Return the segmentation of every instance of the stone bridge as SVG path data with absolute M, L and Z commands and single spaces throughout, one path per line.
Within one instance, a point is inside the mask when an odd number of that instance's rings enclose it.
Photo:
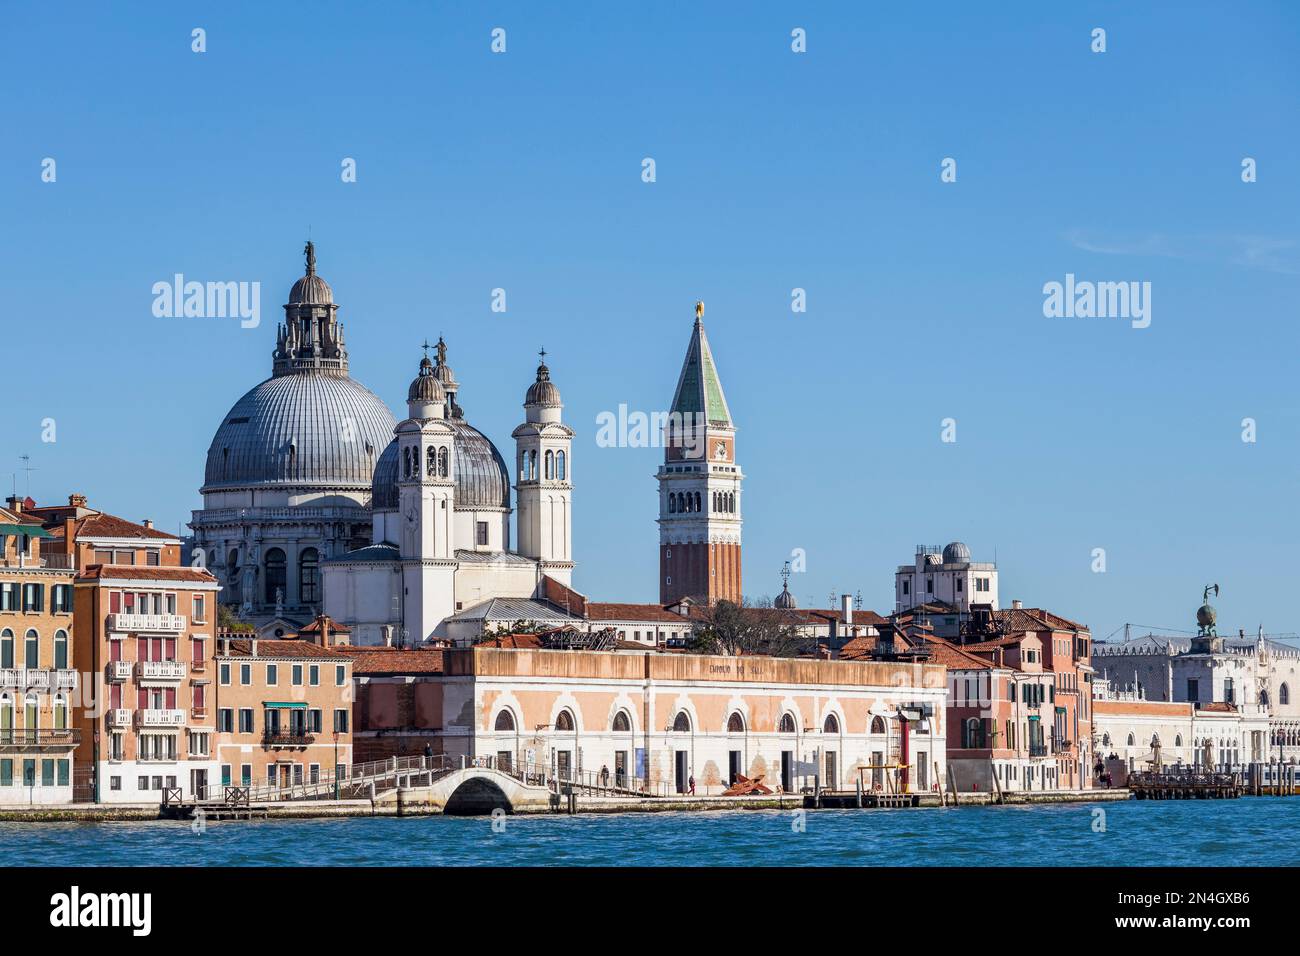
M 432 783 L 423 783 L 420 773 L 411 775 L 410 786 L 401 786 L 375 794 L 376 805 L 397 805 L 399 814 L 409 809 L 413 813 L 439 812 L 450 815 L 487 815 L 498 809 L 508 813 L 527 813 L 550 812 L 559 808 L 560 799 L 549 787 L 526 784 L 514 776 L 492 768 L 471 766 L 436 776 Z

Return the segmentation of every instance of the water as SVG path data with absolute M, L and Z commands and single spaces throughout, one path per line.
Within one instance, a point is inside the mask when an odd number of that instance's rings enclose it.
M 1296 865 L 1291 835 L 1300 823 L 1300 799 L 1243 798 L 1238 800 L 1142 802 L 876 811 L 836 810 L 808 811 L 805 832 L 794 832 L 791 811 L 746 811 L 507 817 L 503 832 L 494 832 L 490 818 L 418 817 L 209 823 L 200 835 L 183 822 L 72 823 L 58 824 L 0 823 L 0 860 L 9 865 L 195 865 L 275 866 L 298 865 L 444 866 L 473 865 L 638 865 L 647 866 L 786 865 L 1093 866 L 1174 865 L 1185 866 Z M 1094 832 L 1095 810 L 1104 810 L 1105 832 Z

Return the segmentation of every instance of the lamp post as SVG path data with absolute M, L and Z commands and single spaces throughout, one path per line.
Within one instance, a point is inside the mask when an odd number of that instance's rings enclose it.
M 332 733 L 334 750 L 334 798 L 337 802 L 339 798 L 339 782 L 338 775 L 339 771 L 338 754 L 338 748 L 339 732 L 336 728 Z

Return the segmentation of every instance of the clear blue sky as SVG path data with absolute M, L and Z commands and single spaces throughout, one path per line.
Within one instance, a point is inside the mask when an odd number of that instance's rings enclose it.
M 1300 281 L 1300 14 L 1294 4 L 816 4 L 651 4 L 110 4 L 6 5 L 0 36 L 0 253 L 7 383 L 0 435 L 4 474 L 32 455 L 31 494 L 44 502 L 80 489 L 106 510 L 176 528 L 198 504 L 206 446 L 227 408 L 269 372 L 274 329 L 309 231 L 346 323 L 353 374 L 399 412 L 425 336 L 447 335 L 468 418 L 506 450 L 542 345 L 575 427 L 575 585 L 598 600 L 653 600 L 657 594 L 656 449 L 597 449 L 595 417 L 608 408 L 663 409 L 670 401 L 698 297 L 707 303 L 706 323 L 734 417 L 745 482 L 745 590 L 772 595 L 791 549 L 806 549 L 808 570 L 791 581 L 801 604 L 860 589 L 867 608 L 891 610 L 893 569 L 921 544 L 960 539 L 1001 566 L 1002 594 L 1085 621 L 1101 637 L 1126 621 L 1190 629 L 1202 584 L 1220 582 L 1222 625 L 1300 632 L 1293 559 L 1297 528 L 1296 300 Z M 153 317 L 151 285 L 178 272 L 197 279 L 261 281 L 263 323 Z M 1070 272 L 1082 279 L 1152 282 L 1152 323 L 1043 317 L 1042 285 Z M 807 289 L 808 313 L 790 312 L 791 288 Z M 507 29 L 507 54 L 489 52 L 492 28 Z M 942 158 L 958 160 L 958 182 L 940 183 Z M 492 288 L 507 289 L 507 314 L 489 311 Z M 342 158 L 357 159 L 358 183 L 340 182 Z M 190 52 L 192 28 L 206 28 L 208 53 Z M 791 53 L 792 28 L 807 29 L 808 53 Z M 1090 52 L 1090 30 L 1107 29 L 1107 53 Z M 1245 156 L 1258 160 L 1258 183 L 1240 182 Z M 40 182 L 42 158 L 57 159 L 57 183 Z M 942 418 L 957 419 L 957 443 L 940 442 Z M 1241 442 L 1242 418 L 1257 419 L 1258 443 Z M 43 418 L 57 419 L 57 443 L 41 443 Z M 642 158 L 657 160 L 657 183 L 641 182 Z M 1090 571 L 1095 547 L 1107 549 L 1107 573 Z

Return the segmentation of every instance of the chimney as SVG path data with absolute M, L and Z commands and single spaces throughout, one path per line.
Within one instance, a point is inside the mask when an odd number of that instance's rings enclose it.
M 85 495 L 77 493 L 69 494 L 68 501 L 70 507 L 77 508 L 86 507 L 87 499 Z
M 255 637 L 250 640 L 251 654 L 252 657 L 258 657 L 258 639 Z
M 230 639 L 228 635 L 223 635 L 221 639 L 221 652 L 222 656 L 228 657 L 230 648 Z
M 852 597 L 848 593 L 841 595 L 842 615 L 842 619 L 845 625 L 851 625 L 853 622 L 853 616 Z
M 153 529 L 153 523 L 151 519 L 146 518 L 140 523 L 147 529 Z
M 383 637 L 384 645 L 391 647 L 392 645 L 393 631 L 393 625 L 385 625 L 383 628 Z
M 16 514 L 21 514 L 23 507 L 23 499 L 16 495 L 14 495 L 7 498 L 6 502 L 8 509 Z
M 1023 609 L 1023 602 L 1017 598 L 1012 601 L 1012 609 Z

